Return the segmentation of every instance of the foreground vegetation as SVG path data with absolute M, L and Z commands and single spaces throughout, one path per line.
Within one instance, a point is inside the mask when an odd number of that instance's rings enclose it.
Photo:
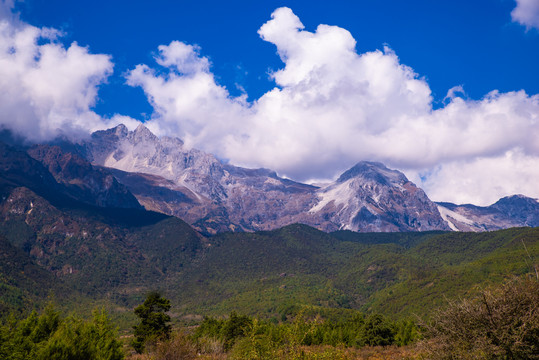
M 22 360 L 31 359 L 35 360 L 76 359 L 119 360 L 124 358 L 122 344 L 119 340 L 117 330 L 104 310 L 95 310 L 91 320 L 85 320 L 72 316 L 62 318 L 52 305 L 48 305 L 39 316 L 34 310 L 27 318 L 17 320 L 13 316 L 0 326 L 0 358 L 7 360 Z
M 63 317 L 50 304 L 39 315 L 33 311 L 28 317 L 17 320 L 13 315 L 0 326 L 0 359 L 96 359 L 118 360 L 126 358 L 134 360 L 214 359 L 423 359 L 539 359 L 539 281 L 538 277 L 524 276 L 506 281 L 503 285 L 482 290 L 477 297 L 451 302 L 444 307 L 436 310 L 429 318 L 418 325 L 410 319 L 394 321 L 380 314 L 372 313 L 367 315 L 358 311 L 342 312 L 306 306 L 286 321 L 274 322 L 233 312 L 227 318 L 206 317 L 197 327 L 170 328 L 170 318 L 166 313 L 170 308 L 168 300 L 154 291 L 134 310 L 140 320 L 133 326 L 134 336 L 121 342 L 116 328 L 104 310 L 95 310 L 91 319 L 83 320 L 74 316 Z

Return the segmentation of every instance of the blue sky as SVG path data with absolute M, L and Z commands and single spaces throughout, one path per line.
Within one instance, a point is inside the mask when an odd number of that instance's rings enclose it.
M 33 25 L 51 27 L 61 30 L 66 34 L 62 41 L 67 44 L 76 41 L 82 46 L 88 46 L 91 52 L 111 54 L 115 65 L 114 73 L 109 79 L 109 83 L 101 86 L 96 111 L 104 116 L 119 113 L 141 118 L 150 114 L 152 109 L 142 91 L 125 86 L 124 72 L 141 63 L 150 63 L 158 45 L 177 40 L 201 46 L 201 54 L 209 58 L 218 82 L 235 95 L 240 94 L 239 85 L 246 92 L 250 100 L 256 99 L 275 85 L 268 76 L 268 71 L 282 66 L 274 46 L 261 40 L 257 31 L 275 9 L 284 6 L 289 6 L 311 32 L 320 24 L 336 25 L 350 31 L 357 41 L 358 53 L 380 49 L 386 44 L 394 50 L 402 62 L 427 79 L 434 95 L 435 107 L 439 106 L 449 89 L 457 85 L 463 85 L 467 96 L 478 99 L 495 88 L 503 92 L 523 89 L 530 94 L 539 94 L 539 36 L 536 30 L 528 31 L 521 25 L 511 20 L 511 11 L 515 6 L 514 0 L 477 0 L 433 1 L 429 0 L 337 1 L 208 1 L 172 1 L 156 0 L 151 2 L 126 0 L 106 1 L 26 0 L 16 5 L 23 20 Z
M 425 190 L 433 200 L 488 205 L 503 196 L 519 193 L 539 199 L 539 30 L 539 0 L 432 1 L 428 0 L 346 1 L 117 1 L 0 0 L 0 127 L 8 128 L 32 141 L 48 140 L 60 134 L 75 138 L 124 122 L 131 130 L 142 122 L 156 134 L 181 137 L 187 146 L 201 149 L 239 166 L 274 168 L 280 175 L 301 181 L 331 180 L 360 160 L 378 161 L 401 171 Z

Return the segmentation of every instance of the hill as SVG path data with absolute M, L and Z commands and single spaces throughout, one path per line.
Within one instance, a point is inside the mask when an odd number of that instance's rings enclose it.
M 268 316 L 282 316 L 297 305 L 311 305 L 334 308 L 349 308 L 381 312 L 391 316 L 409 315 L 413 313 L 424 315 L 449 299 L 471 294 L 479 287 L 499 282 L 508 277 L 529 272 L 531 263 L 527 251 L 535 262 L 539 255 L 539 228 L 518 228 L 486 233 L 366 233 L 340 232 L 329 234 L 298 224 L 269 232 L 234 234 L 223 234 L 211 239 L 211 244 L 200 259 L 184 272 L 177 282 L 169 285 L 169 293 L 181 306 L 182 312 L 223 314 L 232 310 L 254 314 L 264 313 Z
M 34 148 L 33 154 L 44 163 L 31 157 L 24 151 L 2 146 L 0 182 L 0 233 L 2 244 L 1 287 L 0 303 L 6 309 L 22 309 L 45 300 L 51 290 L 60 295 L 61 301 L 69 303 L 70 294 L 110 305 L 119 314 L 129 314 L 133 306 L 139 303 L 148 291 L 158 289 L 173 301 L 176 319 L 187 319 L 208 314 L 222 315 L 232 310 L 282 319 L 300 306 L 378 311 L 394 317 L 414 313 L 424 315 L 447 299 L 471 294 L 479 286 L 502 281 L 505 277 L 527 273 L 539 256 L 539 228 L 518 228 L 482 233 L 441 232 L 365 233 L 342 231 L 327 233 L 305 225 L 293 224 L 276 230 L 247 233 L 225 233 L 205 238 L 180 219 L 140 208 L 128 190 L 111 179 L 106 169 L 95 168 L 79 157 L 65 156 L 56 148 Z M 380 167 L 368 165 L 367 175 L 377 176 Z M 83 178 L 95 179 L 94 186 L 78 186 Z M 399 173 L 385 170 L 389 179 L 400 179 Z M 358 174 L 350 173 L 345 182 L 356 178 Z M 511 202 L 505 208 L 513 208 L 515 203 Z

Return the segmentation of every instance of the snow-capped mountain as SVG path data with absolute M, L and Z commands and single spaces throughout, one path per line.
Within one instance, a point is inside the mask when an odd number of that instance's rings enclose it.
M 513 227 L 527 226 L 534 227 L 539 226 L 539 201 L 522 195 L 513 195 L 501 199 L 497 202 L 487 207 L 481 207 L 469 204 L 461 205 L 457 205 L 449 203 L 438 203 L 438 208 L 443 218 L 453 231 L 490 231 Z
M 335 182 L 322 187 L 303 184 L 279 177 L 276 173 L 266 169 L 246 169 L 222 163 L 212 155 L 195 149 L 186 149 L 180 139 L 166 137 L 158 138 L 142 125 L 130 133 L 123 124 L 115 128 L 94 133 L 90 140 L 81 144 L 82 152 L 93 164 L 109 168 L 122 184 L 127 186 L 143 206 L 149 209 L 180 217 L 204 232 L 269 230 L 295 222 L 305 223 L 326 231 L 345 229 L 360 231 L 398 231 L 449 230 L 447 223 L 442 219 L 436 205 L 430 201 L 424 192 L 406 179 L 402 173 L 388 169 L 380 163 L 361 162 L 346 172 Z
M 338 224 L 342 228 L 357 231 L 411 231 L 444 230 L 448 229 L 447 224 L 442 220 L 435 204 L 429 199 L 425 193 L 411 182 L 400 172 L 386 168 L 383 164 L 371 162 L 360 162 L 340 176 L 337 181 L 323 188 L 319 189 L 316 193 L 318 200 L 317 204 L 309 210 L 311 214 L 331 219 L 334 224 Z
M 489 207 L 443 203 L 435 204 L 399 171 L 389 169 L 382 164 L 373 162 L 360 162 L 344 173 L 334 182 L 322 185 L 308 185 L 282 178 L 269 169 L 248 169 L 222 163 L 214 156 L 199 150 L 186 148 L 180 139 L 168 137 L 157 137 L 141 124 L 134 132 L 121 125 L 112 129 L 96 132 L 88 139 L 75 144 L 63 139 L 56 141 L 57 146 L 39 145 L 18 152 L 4 145 L 0 160 L 3 169 L 2 178 L 6 184 L 26 184 L 39 194 L 48 195 L 55 193 L 95 206 L 136 209 L 140 207 L 181 218 L 203 233 L 210 234 L 226 231 L 245 231 L 270 230 L 294 223 L 303 223 L 325 231 L 346 229 L 356 231 L 415 231 L 436 230 L 481 231 L 520 226 L 539 226 L 539 202 L 521 195 L 504 198 Z

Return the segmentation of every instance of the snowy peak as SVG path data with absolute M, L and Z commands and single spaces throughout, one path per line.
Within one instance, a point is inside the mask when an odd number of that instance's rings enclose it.
M 401 172 L 389 169 L 380 163 L 372 162 L 361 162 L 342 174 L 337 181 L 317 191 L 318 201 L 308 212 L 329 220 L 339 229 L 344 229 L 356 231 L 421 231 L 439 229 L 450 229 L 441 217 L 436 206 L 426 195 L 423 191 L 410 182 Z
M 443 217 L 448 223 L 453 231 L 492 231 L 506 228 L 526 226 L 535 227 L 539 226 L 539 200 L 520 195 L 513 195 L 501 199 L 492 205 L 484 207 L 467 204 L 463 205 L 457 205 L 449 203 L 438 203 L 439 208 Z
M 187 149 L 179 138 L 158 137 L 142 124 L 130 132 L 123 124 L 114 128 L 94 133 L 89 140 L 80 144 L 82 154 L 93 164 L 114 169 L 116 178 L 130 190 L 145 208 L 182 218 L 204 233 L 231 231 L 269 230 L 295 223 L 303 223 L 325 231 L 344 229 L 359 231 L 405 231 L 452 230 L 477 231 L 488 230 L 495 226 L 507 227 L 539 224 L 538 201 L 520 196 L 508 197 L 487 208 L 433 203 L 423 191 L 406 178 L 404 174 L 377 162 L 362 161 L 343 173 L 337 180 L 322 187 L 308 185 L 281 178 L 274 171 L 267 169 L 247 169 L 221 163 L 215 156 L 196 149 Z

